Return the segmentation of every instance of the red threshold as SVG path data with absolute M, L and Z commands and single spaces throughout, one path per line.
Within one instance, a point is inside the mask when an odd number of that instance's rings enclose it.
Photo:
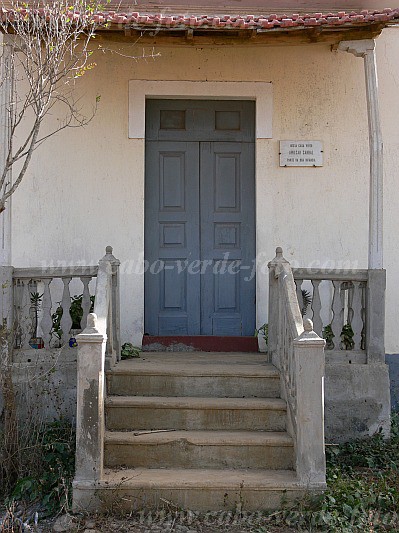
M 158 336 L 144 335 L 142 343 L 143 347 L 149 347 L 153 346 L 155 350 L 160 351 L 161 347 L 170 348 L 175 345 L 179 345 L 179 351 L 182 351 L 182 347 L 186 346 L 197 351 L 212 352 L 258 352 L 258 341 L 256 337 L 216 336 Z

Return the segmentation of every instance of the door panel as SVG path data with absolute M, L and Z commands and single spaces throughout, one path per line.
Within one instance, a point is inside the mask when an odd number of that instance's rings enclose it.
M 147 103 L 147 121 L 145 209 L 145 257 L 149 265 L 145 275 L 145 332 L 152 335 L 253 335 L 255 327 L 255 279 L 250 279 L 255 253 L 254 126 L 254 102 L 215 101 L 154 100 Z
M 201 334 L 210 335 L 252 335 L 255 328 L 254 306 L 255 308 L 255 279 L 250 279 L 255 253 L 255 220 L 254 205 L 251 200 L 254 196 L 254 182 L 253 175 L 254 147 L 252 143 L 213 143 L 201 143 L 200 159 L 201 255 L 203 259 L 212 261 L 212 269 L 207 269 L 201 280 L 202 307 L 201 312 Z
M 149 265 L 145 275 L 145 332 L 162 335 L 192 335 L 198 333 L 200 318 L 200 312 L 198 308 L 198 296 L 200 289 L 199 273 L 188 276 L 186 262 L 197 255 L 199 247 L 199 207 L 198 203 L 199 187 L 199 162 L 198 143 L 169 142 L 162 141 L 146 143 L 146 202 L 145 227 L 146 259 Z

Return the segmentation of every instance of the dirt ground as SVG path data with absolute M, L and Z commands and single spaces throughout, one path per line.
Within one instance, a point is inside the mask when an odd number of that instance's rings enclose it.
M 240 516 L 225 512 L 201 514 L 175 512 L 163 514 L 162 513 L 144 514 L 132 516 L 94 516 L 84 517 L 64 515 L 56 519 L 40 522 L 36 529 L 30 530 L 39 533 L 61 532 L 82 533 L 128 533 L 132 532 L 139 533 L 216 533 L 220 532 L 239 533 L 293 533 L 298 529 L 275 527 L 270 524 L 270 519 L 263 518 L 261 515 L 251 514 Z

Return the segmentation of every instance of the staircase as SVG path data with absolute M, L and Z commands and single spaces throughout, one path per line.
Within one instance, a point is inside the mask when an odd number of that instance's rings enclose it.
M 112 247 L 107 247 L 106 254 L 99 262 L 97 277 L 94 312 L 87 315 L 87 327 L 77 337 L 77 436 L 75 477 L 73 483 L 73 510 L 98 511 L 112 508 L 127 511 L 158 507 L 165 504 L 198 511 L 232 509 L 256 510 L 273 509 L 309 491 L 320 491 L 326 488 L 324 436 L 324 341 L 313 330 L 313 322 L 302 317 L 291 267 L 277 247 L 275 259 L 269 263 L 269 321 L 268 352 L 274 366 L 266 362 L 264 354 L 237 352 L 144 352 L 139 359 L 120 362 L 119 263 L 112 254 Z
M 106 422 L 104 457 L 104 471 L 100 497 L 107 507 L 116 503 L 125 511 L 158 506 L 166 501 L 182 508 L 202 511 L 239 508 L 250 510 L 278 508 L 282 500 L 292 499 L 302 494 L 295 475 L 293 441 L 286 431 L 286 403 L 280 397 L 280 377 L 275 367 L 265 362 L 265 354 L 192 352 L 188 353 L 143 353 L 140 359 L 119 362 L 107 375 Z

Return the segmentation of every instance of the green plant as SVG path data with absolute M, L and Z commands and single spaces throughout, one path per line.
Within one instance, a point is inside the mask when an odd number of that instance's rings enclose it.
M 52 315 L 52 328 L 51 333 L 59 340 L 61 339 L 62 333 L 61 324 L 60 326 L 63 310 L 61 306 L 61 302 L 59 302 L 58 301 L 56 310 Z
M 306 315 L 308 309 L 312 302 L 312 296 L 309 291 L 308 291 L 304 289 L 301 290 L 302 296 L 302 306 L 301 311 L 302 317 Z
M 121 348 L 121 358 L 122 360 L 141 357 L 140 356 L 140 352 L 141 352 L 140 348 L 134 346 L 133 344 L 129 343 L 124 343 Z
M 69 311 L 72 320 L 72 324 L 71 329 L 81 329 L 81 322 L 83 315 L 83 310 L 82 306 L 83 294 L 78 295 L 74 295 L 71 299 L 71 303 Z M 52 315 L 52 333 L 57 339 L 61 339 L 62 335 L 61 323 L 61 319 L 63 314 L 63 309 L 61 306 L 61 302 L 58 302 L 56 310 Z M 89 312 L 93 312 L 94 306 L 95 296 L 90 296 L 90 301 L 91 303 Z
M 343 326 L 340 337 L 342 344 L 345 350 L 352 350 L 354 347 L 354 339 L 353 341 L 354 334 L 353 330 L 350 324 L 348 323 Z M 335 346 L 333 340 L 335 336 L 332 330 L 331 324 L 327 324 L 323 329 L 323 334 L 322 332 L 323 337 L 326 341 L 326 348 L 331 351 L 334 348 L 339 349 L 339 346 Z
M 354 335 L 353 329 L 349 323 L 348 323 L 344 325 L 341 333 L 341 337 L 345 350 L 352 350 L 354 347 L 354 343 L 353 339 Z
M 266 526 L 293 527 L 297 530 L 350 533 L 354 532 L 399 531 L 399 516 L 397 510 L 399 506 L 399 434 L 398 413 L 392 413 L 391 437 L 387 440 L 380 431 L 371 437 L 356 440 L 339 445 L 328 446 L 326 451 L 327 465 L 327 490 L 321 495 L 314 497 L 306 497 L 287 508 L 265 516 Z M 267 527 L 254 530 L 260 532 L 269 530 Z
M 253 336 L 257 337 L 260 335 L 262 335 L 266 343 L 267 346 L 268 342 L 268 324 L 266 323 L 262 325 L 257 329 L 255 329 L 255 335 Z
M 31 308 L 33 312 L 33 317 L 32 332 L 31 336 L 33 337 L 37 337 L 38 319 L 38 312 L 39 312 L 42 300 L 43 294 L 40 295 L 38 292 L 33 292 L 31 293 L 30 294 L 30 298 Z
M 32 460 L 25 472 L 18 480 L 8 498 L 8 502 L 21 501 L 27 504 L 35 502 L 40 503 L 43 510 L 42 514 L 52 515 L 63 509 L 69 509 L 71 502 L 71 485 L 74 474 L 75 450 L 75 432 L 70 423 L 64 420 L 60 420 L 42 426 L 32 432 L 29 450 Z
M 334 347 L 333 339 L 335 336 L 332 330 L 331 324 L 327 324 L 323 329 L 322 335 L 326 342 L 326 349 L 329 350 L 333 349 Z
M 71 305 L 69 310 L 72 320 L 72 324 L 71 329 L 81 329 L 81 322 L 83 315 L 83 310 L 82 306 L 83 294 L 79 295 L 71 296 Z M 94 308 L 94 304 L 95 296 L 90 296 L 90 300 L 91 304 L 89 312 L 92 312 Z

